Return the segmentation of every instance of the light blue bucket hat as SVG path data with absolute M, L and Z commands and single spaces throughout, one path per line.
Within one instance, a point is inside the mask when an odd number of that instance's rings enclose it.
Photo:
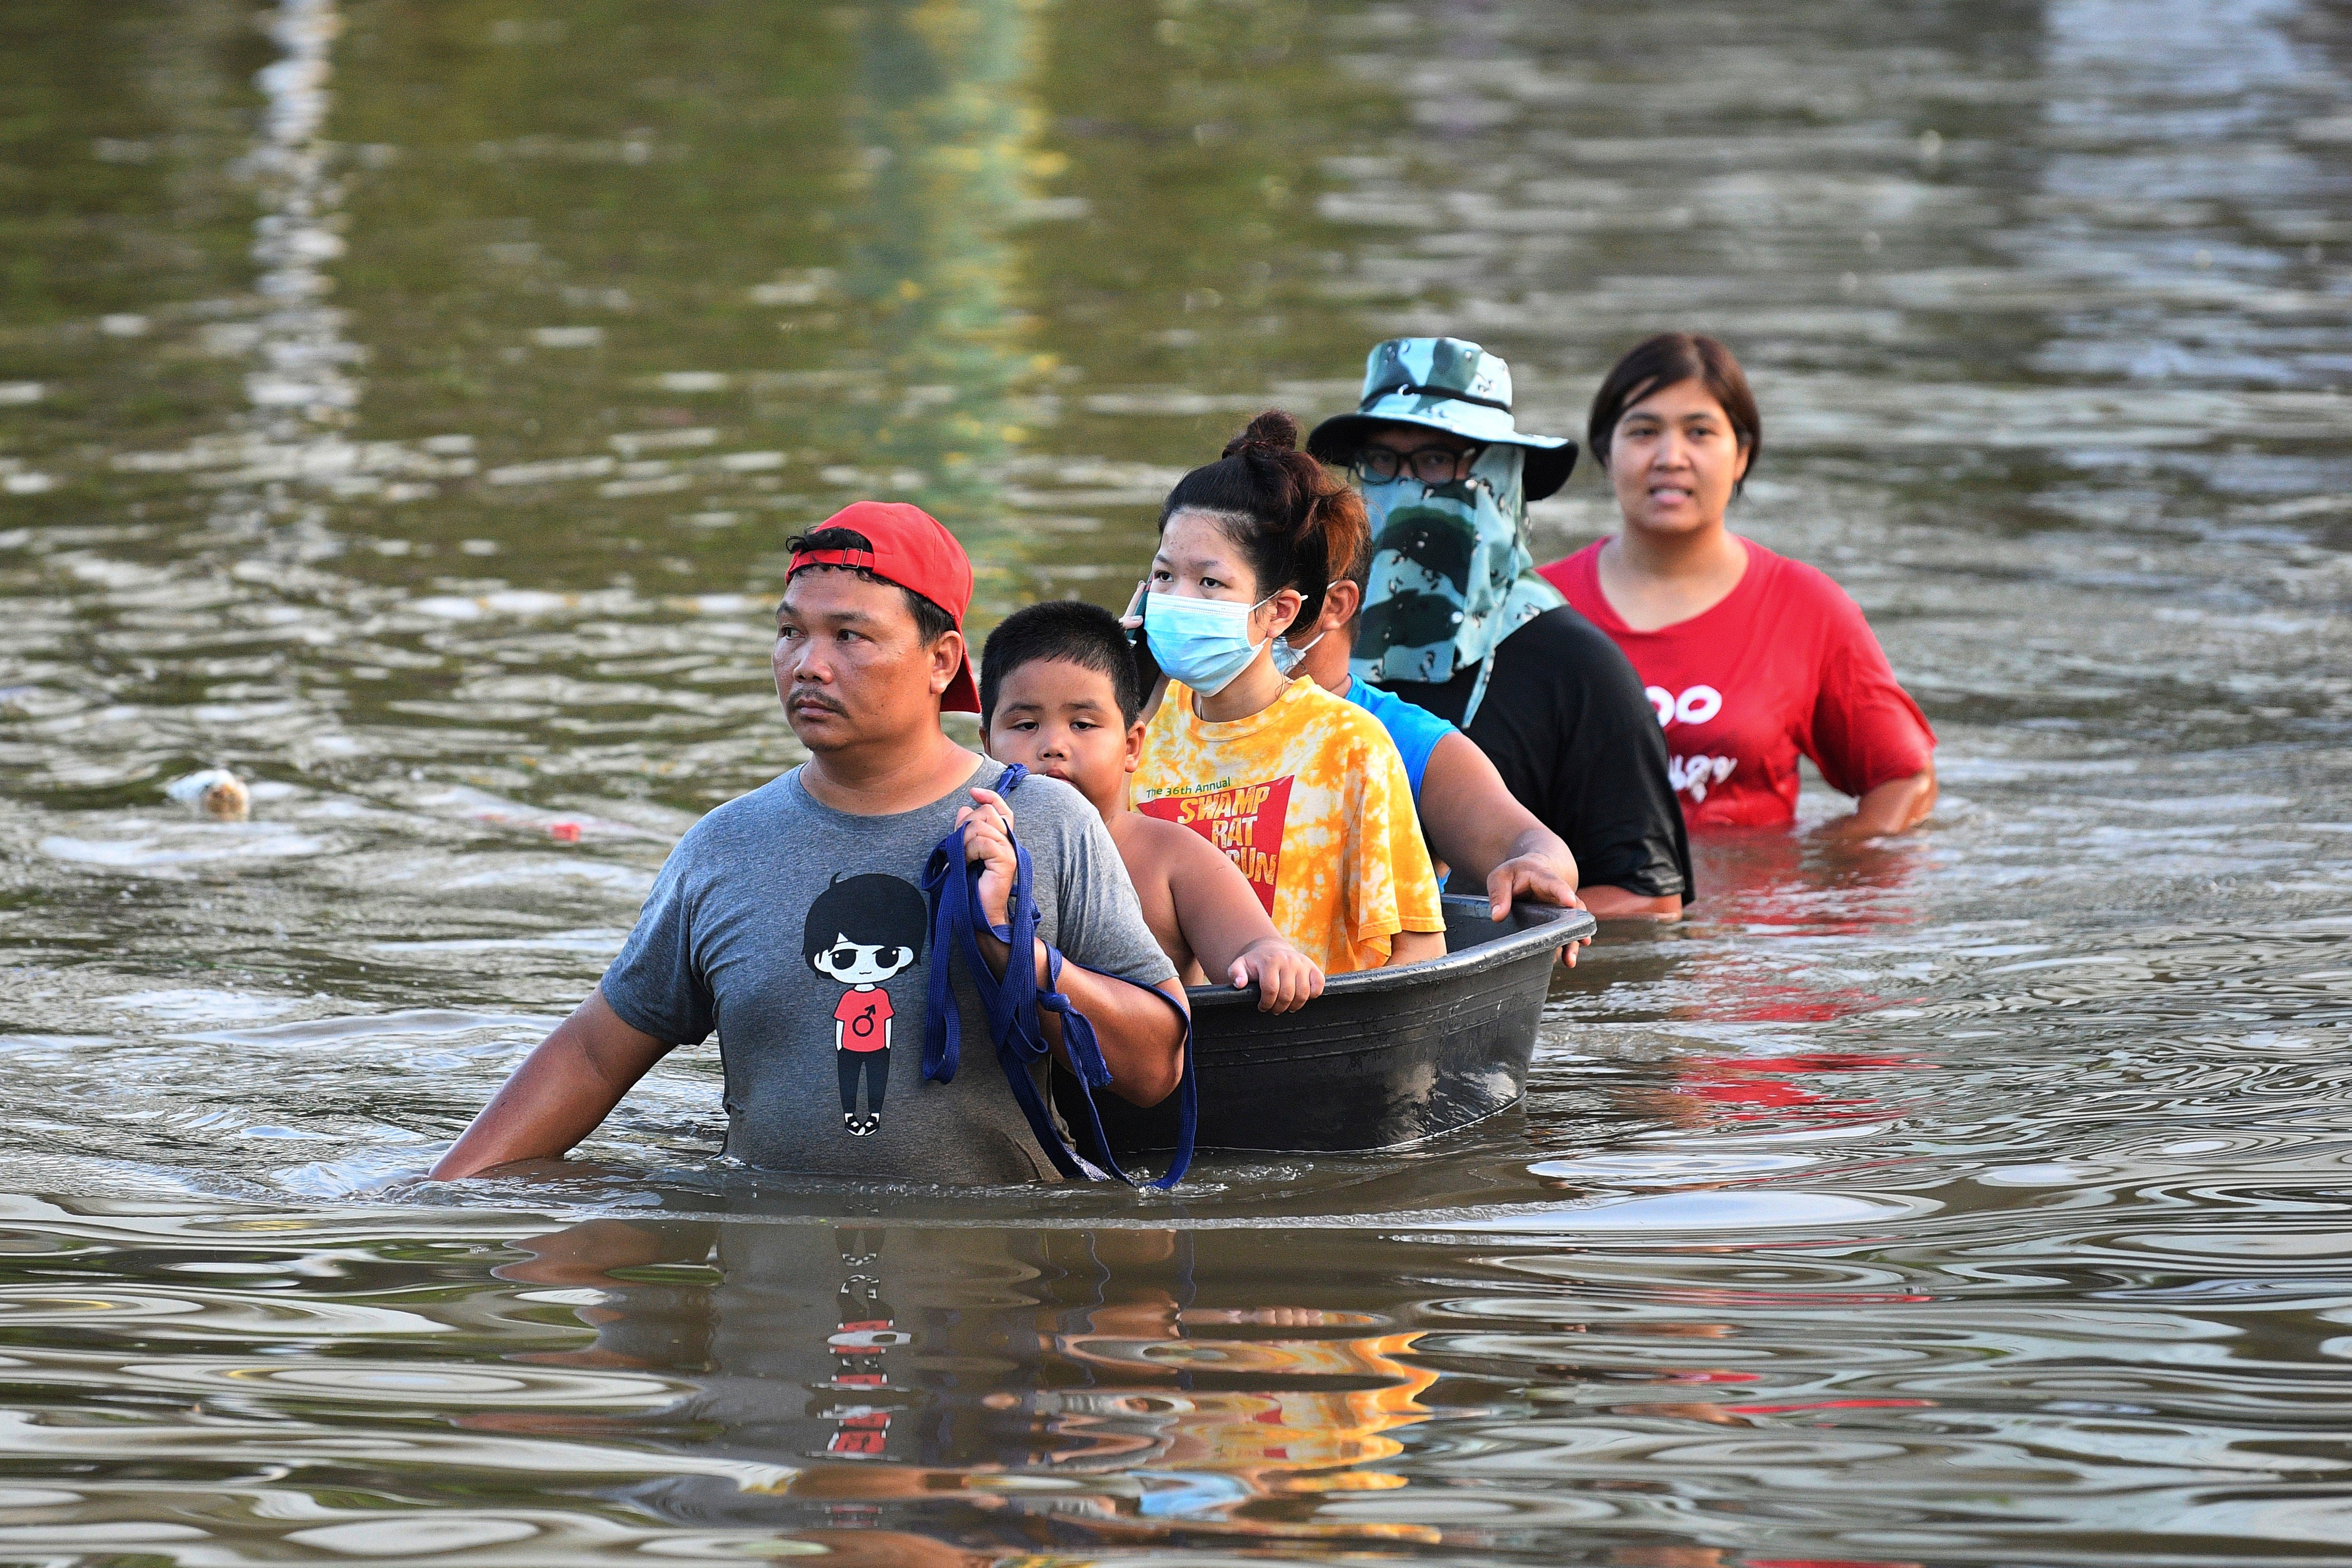
M 1517 432 L 1512 413 L 1512 384 L 1507 363 L 1475 342 L 1449 337 L 1391 339 L 1377 344 L 1370 354 L 1359 410 L 1322 421 L 1308 438 L 1308 452 L 1324 462 L 1341 467 L 1355 458 L 1373 425 L 1397 421 L 1444 431 L 1481 444 L 1523 447 L 1525 498 L 1532 501 L 1556 493 L 1572 471 L 1578 450 L 1573 440 Z

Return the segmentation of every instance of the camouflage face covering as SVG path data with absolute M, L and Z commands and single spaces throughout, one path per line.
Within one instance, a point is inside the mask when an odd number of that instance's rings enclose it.
M 1468 667 L 1481 671 L 1461 721 L 1466 728 L 1483 699 L 1495 646 L 1529 620 L 1566 601 L 1536 573 L 1523 537 L 1522 450 L 1516 447 L 1490 446 L 1482 453 L 1465 481 L 1431 486 L 1409 478 L 1362 484 L 1375 549 L 1350 671 L 1370 682 L 1444 682 Z

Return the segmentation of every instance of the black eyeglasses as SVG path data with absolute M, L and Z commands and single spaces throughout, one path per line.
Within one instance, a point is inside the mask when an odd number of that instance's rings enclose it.
M 1402 454 L 1388 447 L 1368 445 L 1358 452 L 1351 466 L 1358 477 L 1370 482 L 1387 482 L 1405 473 L 1427 485 L 1454 481 L 1458 465 L 1466 458 L 1475 458 L 1483 447 L 1474 447 L 1460 452 L 1442 447 L 1431 447 Z

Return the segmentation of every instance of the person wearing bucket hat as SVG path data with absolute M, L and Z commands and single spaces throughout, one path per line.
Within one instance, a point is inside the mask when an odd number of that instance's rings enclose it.
M 1351 676 L 1457 724 L 1495 764 L 1508 789 L 1569 847 L 1582 875 L 1581 898 L 1598 918 L 1675 918 L 1694 894 L 1686 837 L 1653 711 L 1630 661 L 1535 571 L 1524 527 L 1526 503 L 1555 494 L 1575 467 L 1574 442 L 1517 429 L 1508 364 L 1475 342 L 1455 338 L 1396 338 L 1371 350 L 1358 409 L 1323 421 L 1308 439 L 1312 455 L 1350 471 L 1368 508 L 1373 540 L 1357 605 L 1341 616 L 1344 595 L 1324 606 L 1346 624 L 1293 632 L 1294 644 L 1335 632 L 1349 646 Z
M 758 790 L 717 807 L 688 830 L 663 866 L 630 937 L 590 998 L 523 1062 L 433 1172 L 450 1180 L 519 1160 L 559 1157 L 594 1129 L 634 1083 L 670 1049 L 721 1034 L 729 1155 L 753 1166 L 866 1179 L 992 1184 L 1052 1176 L 1059 1152 L 1043 1150 L 1010 1078 L 982 1070 L 938 1070 L 925 1047 L 936 966 L 950 960 L 931 942 L 923 880 L 934 850 L 961 828 L 966 860 L 982 866 L 975 899 L 995 926 L 1011 929 L 1007 900 L 1019 874 L 1011 806 L 990 788 L 998 768 L 956 743 L 940 728 L 940 712 L 980 707 L 961 628 L 974 578 L 962 547 L 940 523 L 912 505 L 859 501 L 793 542 L 772 663 L 780 701 L 809 760 Z M 1038 938 L 1024 956 L 1092 1027 L 1114 1092 L 1144 1106 L 1164 1098 L 1183 1078 L 1184 994 L 1151 932 L 1098 813 L 1071 786 L 1034 776 L 1019 787 L 1019 847 L 1027 850 Z M 991 1025 L 970 970 L 938 977 L 968 1040 L 990 1039 Z M 1016 960 L 1001 937 L 979 949 L 993 974 Z M 1058 1053 L 1064 1026 L 1057 1015 L 1041 1025 Z

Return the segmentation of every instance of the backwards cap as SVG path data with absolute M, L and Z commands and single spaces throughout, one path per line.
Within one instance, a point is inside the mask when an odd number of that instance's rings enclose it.
M 868 542 L 869 549 L 805 549 L 793 555 L 786 579 L 810 566 L 863 568 L 880 579 L 917 594 L 946 612 L 960 633 L 972 595 L 973 574 L 969 558 L 955 537 L 936 520 L 911 503 L 856 501 L 825 520 L 819 530 L 840 529 L 856 532 Z M 981 705 L 968 651 L 941 699 L 942 710 L 978 712 Z

